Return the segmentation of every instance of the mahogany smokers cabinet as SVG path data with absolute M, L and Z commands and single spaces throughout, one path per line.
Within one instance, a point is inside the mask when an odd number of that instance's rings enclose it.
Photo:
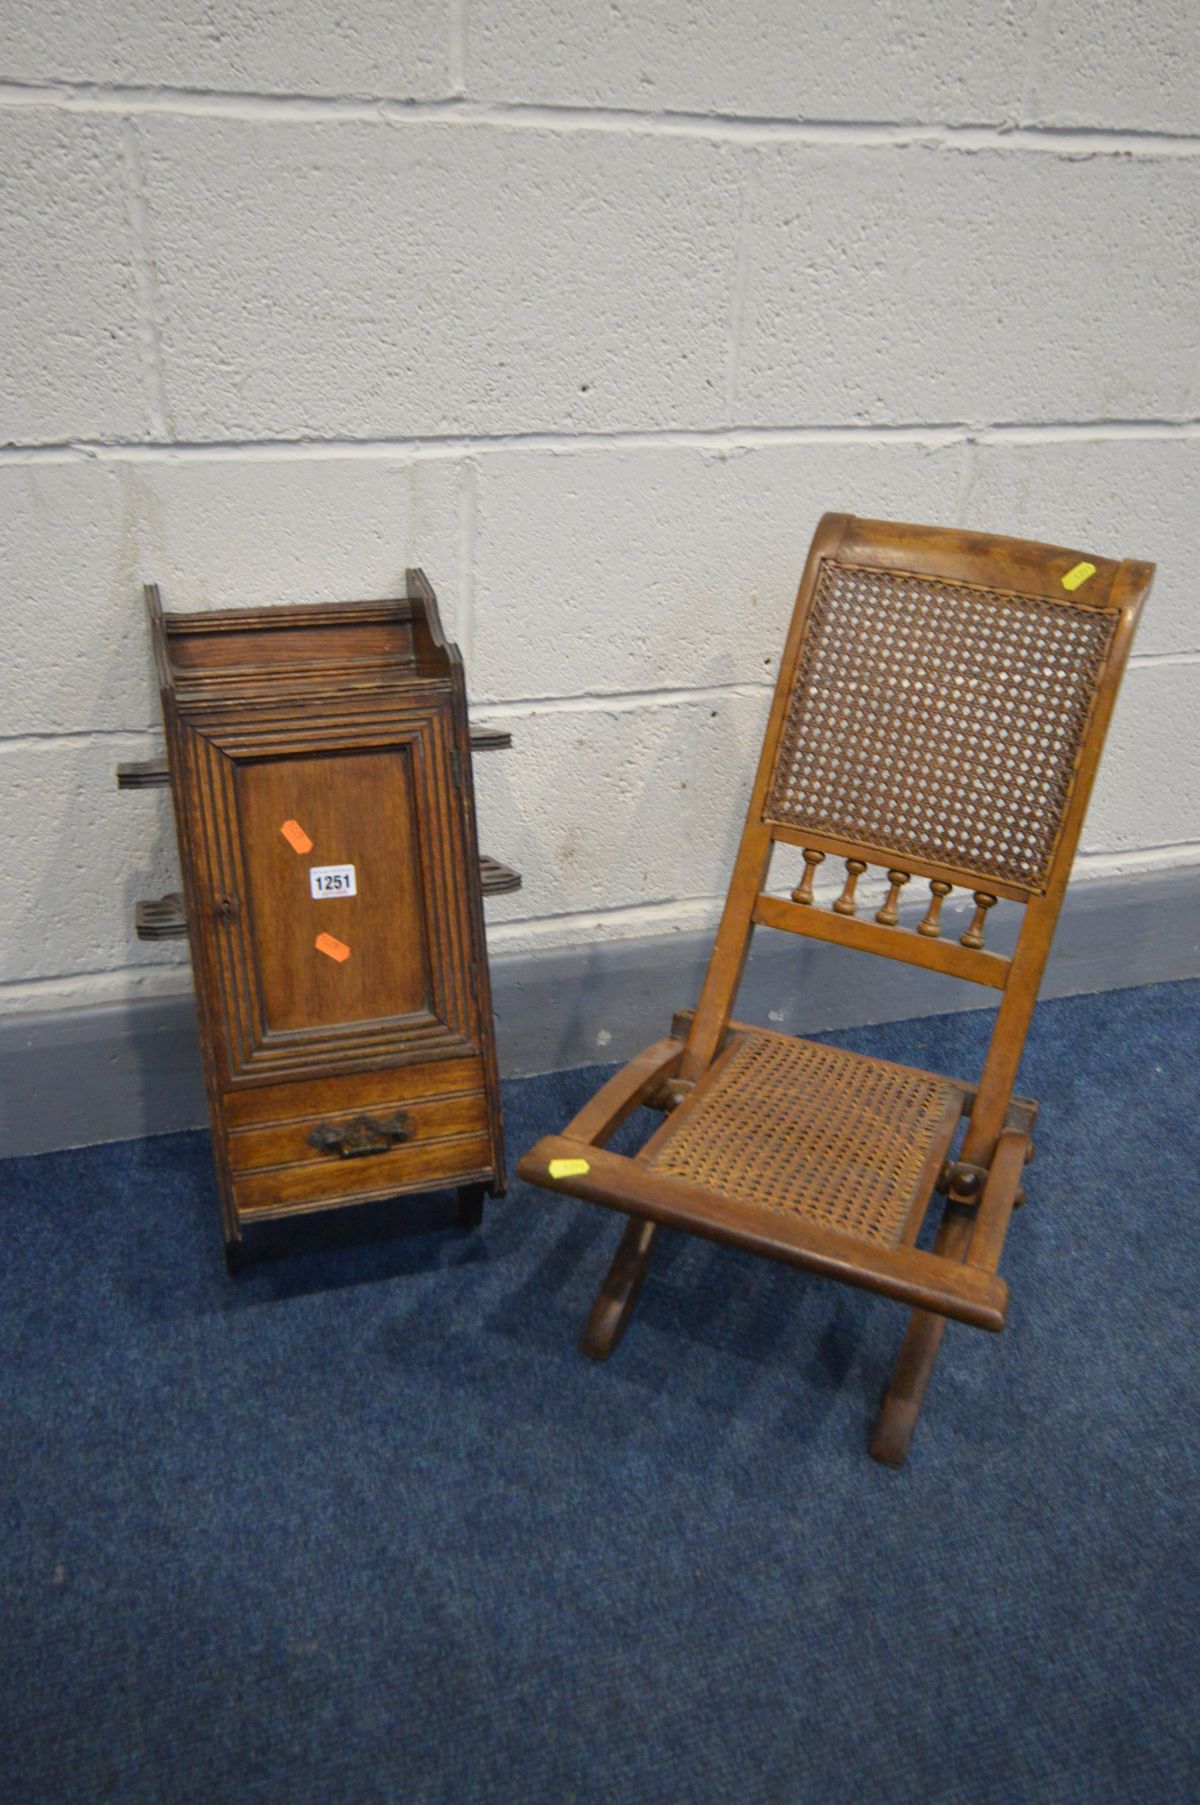
M 471 745 L 507 745 L 508 736 L 469 729 L 462 659 L 442 635 L 435 596 L 421 570 L 412 570 L 405 599 L 183 614 L 164 614 L 156 586 L 146 591 L 166 736 L 166 763 L 121 768 L 122 788 L 170 782 L 182 868 L 182 894 L 137 905 L 137 931 L 143 938 L 188 935 L 227 1257 L 236 1266 L 246 1225 L 307 1212 L 454 1186 L 464 1226 L 478 1222 L 484 1194 L 503 1191 L 505 1170 L 482 903 L 483 891 L 516 888 L 519 877 L 476 851 Z

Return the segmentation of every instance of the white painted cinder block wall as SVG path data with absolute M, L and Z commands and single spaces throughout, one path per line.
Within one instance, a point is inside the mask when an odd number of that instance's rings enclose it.
M 751 0 L 570 0 L 361 0 L 356 4 L 42 0 L 7 8 L 0 103 L 6 181 L 0 551 L 4 587 L 0 785 L 7 831 L 0 924 L 0 1006 L 9 1013 L 179 991 L 189 982 L 178 950 L 132 939 L 131 902 L 177 881 L 172 833 L 162 794 L 117 795 L 113 768 L 158 749 L 139 582 L 154 577 L 177 608 L 395 593 L 409 562 L 426 567 L 465 652 L 477 717 L 512 726 L 515 751 L 477 760 L 484 846 L 525 872 L 525 890 L 489 905 L 494 948 L 527 949 L 689 928 L 711 920 L 725 883 L 775 660 L 810 533 L 826 507 L 1030 535 L 1161 565 L 1080 860 L 1085 875 L 1200 861 L 1200 516 L 1196 507 L 1200 222 L 1200 11 L 1191 0 Z

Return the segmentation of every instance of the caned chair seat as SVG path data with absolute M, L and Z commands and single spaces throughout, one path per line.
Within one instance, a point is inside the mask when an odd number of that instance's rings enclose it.
M 886 1249 L 914 1240 L 933 1184 L 945 1159 L 962 1113 L 963 1089 L 949 1081 L 906 1066 L 767 1031 L 748 1031 L 735 1039 L 655 1137 L 645 1162 L 648 1169 L 713 1191 L 735 1207 L 774 1218 L 796 1217 Z
M 629 1222 L 583 1336 L 584 1352 L 605 1359 L 621 1337 L 661 1226 L 732 1244 L 914 1306 L 870 1449 L 885 1464 L 902 1464 L 947 1319 L 994 1331 L 1006 1322 L 1008 1288 L 998 1269 L 1031 1147 L 1037 1105 L 1012 1091 L 1110 715 L 1154 566 L 973 533 L 827 515 L 818 527 L 800 585 L 734 871 L 700 1000 L 665 1036 L 610 1079 L 559 1135 L 545 1136 L 517 1165 L 522 1179 L 625 1213 Z M 907 963 L 1001 993 L 984 1070 L 974 1086 L 731 1020 L 752 931 L 771 928 Z M 661 1109 L 666 1119 L 634 1156 L 615 1155 L 604 1143 L 640 1105 Z M 1011 955 L 987 948 L 993 909 L 1019 926 Z M 866 912 L 856 887 L 870 866 L 888 883 L 883 904 Z M 917 1245 L 918 1230 L 936 1191 L 946 1202 L 932 1246 Z M 817 878 L 828 859 L 846 861 L 840 895 L 823 894 Z M 770 869 L 776 853 L 792 860 L 790 898 Z M 969 917 L 942 908 L 957 888 L 971 900 Z M 906 904 L 927 883 L 920 916 Z

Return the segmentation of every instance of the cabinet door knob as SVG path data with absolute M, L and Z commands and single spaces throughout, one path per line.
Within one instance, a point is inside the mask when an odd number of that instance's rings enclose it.
M 321 1123 L 308 1134 L 308 1144 L 321 1152 L 335 1154 L 344 1159 L 360 1157 L 387 1152 L 394 1146 L 409 1140 L 412 1134 L 410 1118 L 401 1111 L 385 1119 L 362 1115 L 342 1124 Z

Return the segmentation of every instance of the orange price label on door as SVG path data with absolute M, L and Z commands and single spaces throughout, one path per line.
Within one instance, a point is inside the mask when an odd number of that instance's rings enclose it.
M 298 855 L 305 855 L 313 848 L 313 841 L 299 823 L 293 819 L 289 819 L 282 823 L 279 832 Z
M 322 932 L 316 936 L 314 944 L 316 949 L 328 957 L 339 963 L 343 962 L 351 956 L 351 948 L 330 933 Z

